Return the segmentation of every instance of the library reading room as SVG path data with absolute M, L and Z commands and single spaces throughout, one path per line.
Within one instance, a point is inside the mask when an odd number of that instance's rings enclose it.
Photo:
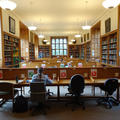
M 120 0 L 0 0 L 0 120 L 39 120 L 67 120 L 65 119 L 74 120 L 120 120 L 120 46 Z

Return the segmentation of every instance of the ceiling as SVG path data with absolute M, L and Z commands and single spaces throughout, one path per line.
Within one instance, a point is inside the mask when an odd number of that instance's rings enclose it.
M 75 34 L 81 32 L 81 26 L 86 24 L 86 20 L 89 25 L 92 25 L 105 13 L 106 9 L 102 6 L 102 2 L 105 0 L 87 0 L 88 1 L 86 4 L 85 0 L 11 0 L 17 3 L 17 7 L 14 11 L 17 15 L 22 21 L 22 22 L 28 26 L 33 25 L 37 26 L 36 34 L 40 34 Z

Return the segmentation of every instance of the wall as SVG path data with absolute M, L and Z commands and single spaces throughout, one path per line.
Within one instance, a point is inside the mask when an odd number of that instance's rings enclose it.
M 11 16 L 15 21 L 15 34 L 12 35 L 14 35 L 18 37 L 20 36 L 19 22 L 19 20 L 14 13 L 9 11 L 5 10 L 2 9 L 2 15 L 3 27 L 3 31 L 11 34 L 9 31 L 9 16 Z
M 69 43 L 72 39 L 76 39 L 76 44 L 78 45 L 82 44 L 81 39 L 81 38 L 75 38 L 74 35 L 69 35 L 68 38 L 68 45 Z M 39 38 L 39 45 L 43 45 L 42 40 L 44 39 L 48 40 L 48 45 L 50 45 L 50 36 L 45 36 L 45 38 Z M 85 36 L 83 35 L 89 33 L 89 38 L 86 42 L 91 40 L 90 35 L 91 37 L 91 34 L 89 30 L 85 31 L 82 32 L 82 37 Z M 83 42 L 84 44 L 84 41 Z
M 118 25 L 118 7 L 111 9 L 107 11 L 107 12 L 101 19 L 101 35 L 104 35 L 105 33 L 105 20 L 107 20 L 110 16 L 111 20 L 111 31 L 116 30 Z

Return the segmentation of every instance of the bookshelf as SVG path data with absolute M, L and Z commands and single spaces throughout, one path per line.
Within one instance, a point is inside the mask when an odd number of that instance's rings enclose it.
M 20 40 L 17 38 L 6 33 L 4 33 L 4 66 L 7 67 L 19 67 L 20 57 Z
M 101 61 L 102 63 L 116 66 L 117 65 L 117 61 L 118 57 L 117 57 L 118 55 L 117 48 L 118 50 L 117 45 L 118 44 L 117 37 L 117 31 L 113 31 L 115 32 L 112 32 L 108 34 L 107 35 L 102 37 L 101 40 Z
M 83 44 L 81 45 L 80 54 L 81 56 L 80 57 L 83 61 L 85 57 L 85 45 Z
M 29 43 L 29 60 L 35 60 L 35 53 L 34 44 L 33 43 Z
M 86 60 L 87 62 L 90 61 L 91 53 L 91 46 L 90 48 L 91 44 L 92 43 L 88 42 L 86 44 Z
M 38 46 L 38 55 L 39 53 L 38 57 L 41 58 L 49 58 L 50 56 L 50 45 L 44 45 L 46 46 L 42 45 L 40 46 Z
M 69 57 L 73 56 L 71 57 L 75 58 L 79 58 L 80 56 L 80 46 L 78 45 L 69 45 Z

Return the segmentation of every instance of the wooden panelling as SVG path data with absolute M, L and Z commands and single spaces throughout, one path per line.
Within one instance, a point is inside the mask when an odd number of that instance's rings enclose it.
M 88 67 L 84 68 L 44 68 L 44 74 L 47 74 L 52 80 L 53 78 L 53 73 L 55 76 L 56 81 L 59 77 L 62 81 L 63 79 L 67 79 L 69 80 L 72 76 L 76 74 L 80 74 L 83 75 L 84 78 L 89 79 L 91 75 L 91 69 L 95 69 L 97 72 L 97 76 L 95 78 L 99 79 L 104 78 L 106 79 L 111 78 L 120 78 L 120 68 L 116 67 L 110 68 L 112 67 L 104 67 L 106 68 L 100 67 Z M 13 68 L 9 69 L 0 69 L 1 70 L 3 71 L 3 79 L 1 80 L 15 80 L 17 75 L 19 79 L 21 79 L 21 75 L 24 74 L 29 80 L 28 75 L 28 70 L 34 70 L 35 75 L 37 73 L 37 69 L 35 68 L 23 68 L 17 69 L 19 68 L 14 69 L 16 68 Z M 66 72 L 66 78 L 61 78 L 60 75 L 61 70 L 65 70 Z

